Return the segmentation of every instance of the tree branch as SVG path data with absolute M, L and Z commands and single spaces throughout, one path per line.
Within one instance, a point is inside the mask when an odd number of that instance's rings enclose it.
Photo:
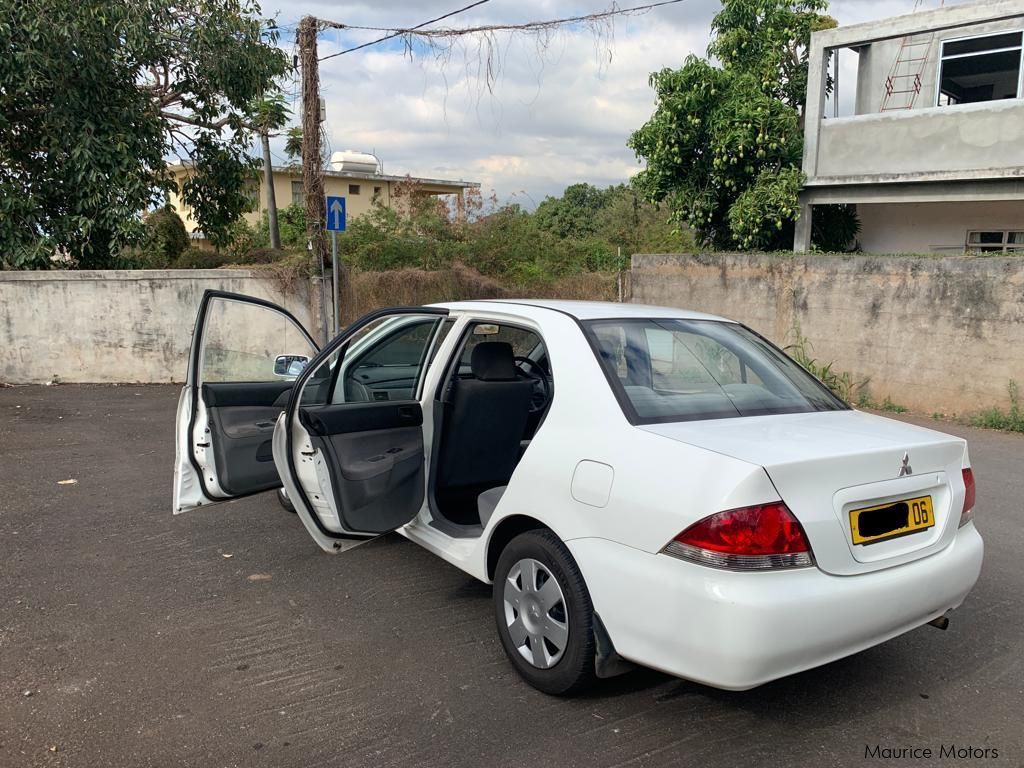
M 178 114 L 161 109 L 160 116 L 166 119 L 201 128 L 217 130 L 224 127 L 230 123 L 232 119 L 230 116 L 224 117 L 219 120 L 212 122 L 208 122 L 185 115 Z

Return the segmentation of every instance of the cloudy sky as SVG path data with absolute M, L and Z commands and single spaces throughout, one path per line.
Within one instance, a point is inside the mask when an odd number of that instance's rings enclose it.
M 548 194 L 558 194 L 570 183 L 585 181 L 602 186 L 626 181 L 640 167 L 625 141 L 653 112 L 653 96 L 647 82 L 649 73 L 667 67 L 678 67 L 689 53 L 703 54 L 708 42 L 710 21 L 720 5 L 714 0 L 690 0 L 643 14 L 616 19 L 611 41 L 585 28 L 569 28 L 546 40 L 498 35 L 492 63 L 496 78 L 490 91 L 481 69 L 481 38 L 472 38 L 442 56 L 420 48 L 409 55 L 401 43 L 382 44 L 321 62 L 321 84 L 327 107 L 327 132 L 332 150 L 351 149 L 376 152 L 388 173 L 479 181 L 485 193 L 532 208 Z M 291 53 L 295 47 L 288 31 L 306 14 L 354 25 L 386 27 L 414 25 L 468 4 L 471 0 L 264 0 L 264 15 L 274 15 L 287 32 L 281 44 Z M 516 23 L 590 13 L 608 8 L 604 0 L 492 0 L 444 23 L 453 26 Z M 843 25 L 911 12 L 916 0 L 833 0 L 830 11 Z M 373 31 L 324 31 L 319 40 L 320 57 L 381 36 Z M 920 0 L 923 8 L 937 7 L 940 0 Z M 620 6 L 637 5 L 643 0 L 620 0 Z M 849 54 L 843 62 L 843 69 L 856 58 Z

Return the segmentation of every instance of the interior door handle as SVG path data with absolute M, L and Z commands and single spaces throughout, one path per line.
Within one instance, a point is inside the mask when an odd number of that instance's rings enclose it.
M 408 405 L 400 406 L 398 413 L 400 421 L 414 421 L 416 418 L 416 411 L 414 406 Z

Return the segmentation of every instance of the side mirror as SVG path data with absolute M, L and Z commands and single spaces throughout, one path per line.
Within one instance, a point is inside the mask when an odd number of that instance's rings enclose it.
M 280 355 L 275 358 L 274 369 L 274 374 L 278 376 L 287 377 L 294 377 L 299 376 L 309 361 L 309 357 L 302 355 Z

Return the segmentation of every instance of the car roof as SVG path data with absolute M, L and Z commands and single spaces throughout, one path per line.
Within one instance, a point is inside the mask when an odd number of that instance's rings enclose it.
M 434 305 L 456 311 L 509 311 L 514 307 L 523 315 L 533 315 L 537 309 L 551 311 L 569 315 L 579 320 L 655 318 L 699 320 L 707 320 L 735 322 L 719 316 L 678 308 L 627 303 L 567 300 L 535 299 L 505 299 L 447 302 Z

